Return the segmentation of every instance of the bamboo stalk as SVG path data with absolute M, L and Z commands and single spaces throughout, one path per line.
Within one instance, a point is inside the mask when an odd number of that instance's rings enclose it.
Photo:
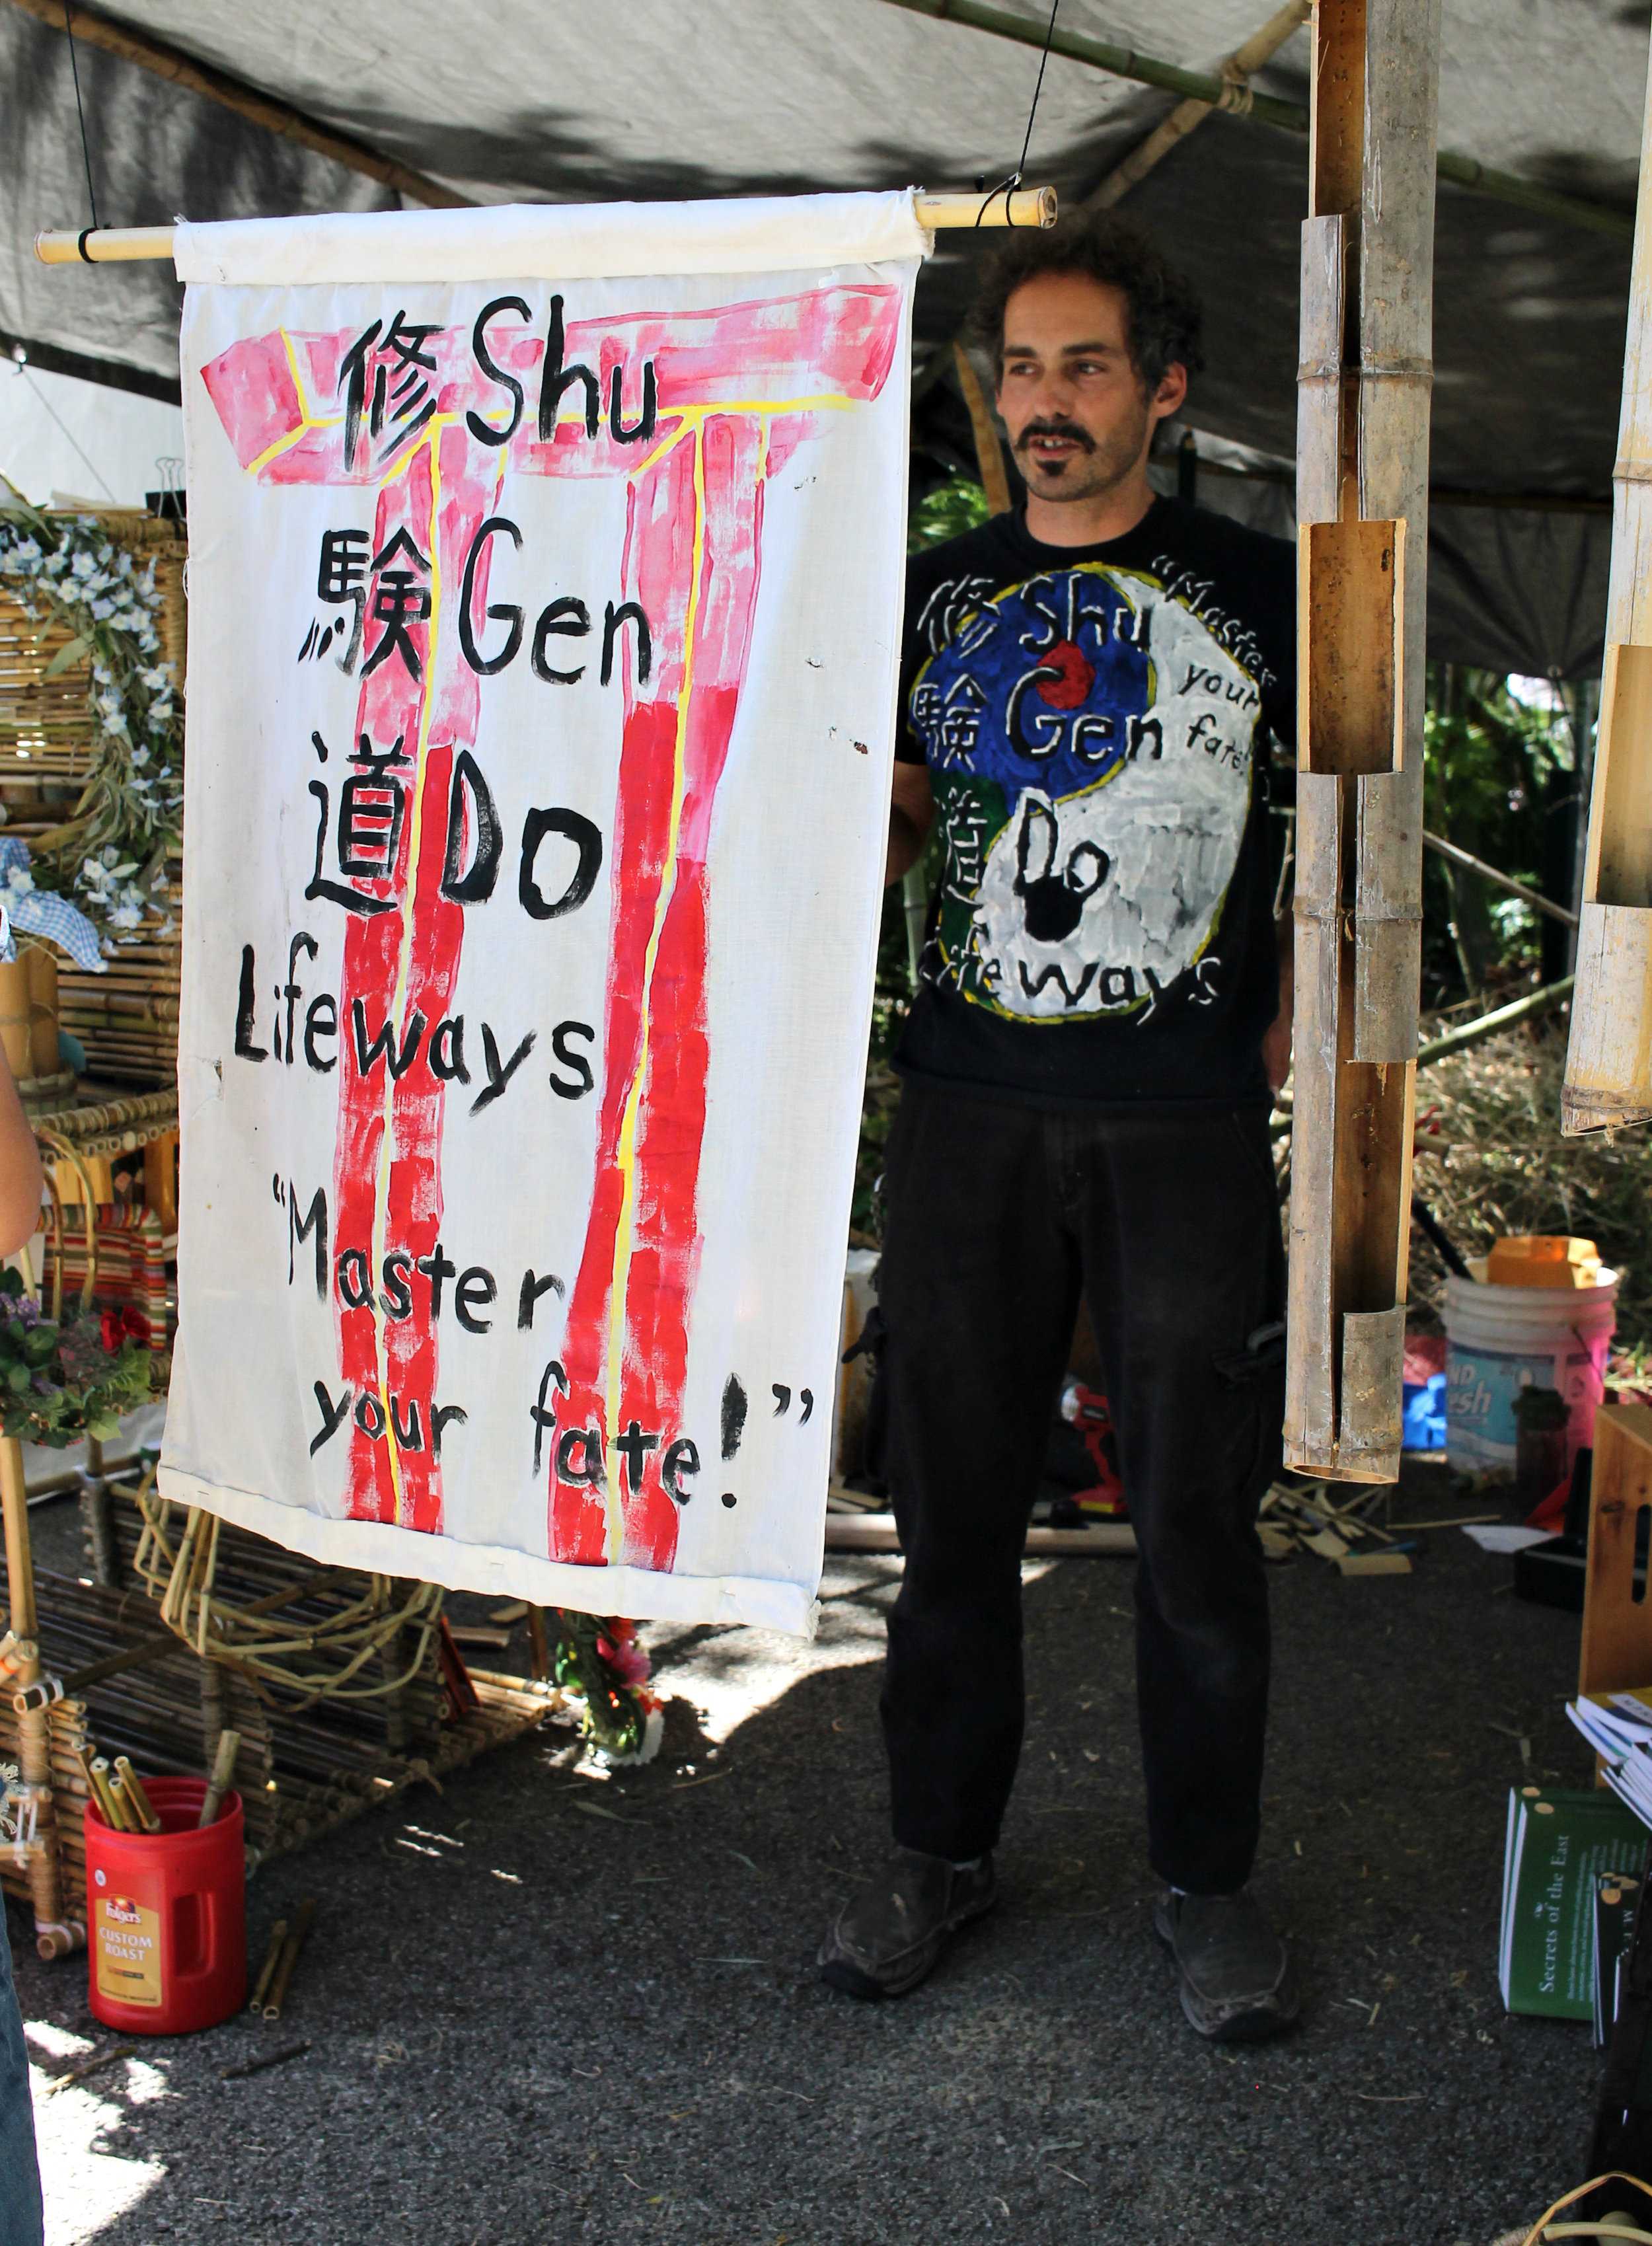
M 240 1732 L 233 1729 L 226 1729 L 220 1736 L 208 1787 L 198 1819 L 198 1829 L 213 1825 L 219 1815 L 224 1794 L 231 1787 L 240 1741 Z
M 1577 914 L 1525 883 L 1492 866 L 1455 843 L 1424 830 L 1423 840 L 1424 846 L 1444 858 L 1518 897 L 1535 909 L 1573 929 L 1579 925 Z
M 1567 977 L 1451 1031 L 1417 1047 L 1417 1065 L 1420 1067 L 1451 1056 L 1534 1015 L 1546 1011 L 1565 1002 L 1574 991 L 1574 977 Z

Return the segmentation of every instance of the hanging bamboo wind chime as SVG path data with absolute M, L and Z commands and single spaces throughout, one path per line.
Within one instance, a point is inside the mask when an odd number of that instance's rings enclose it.
M 1309 1474 L 1365 1481 L 1398 1475 L 1414 1074 L 1419 992 L 1427 479 L 1439 0 L 1316 0 L 1310 148 L 1310 215 L 1303 228 L 1299 409 L 1299 751 L 1295 940 L 1297 962 L 1286 1463 Z
M 1606 649 L 1576 956 L 1576 977 L 1562 1105 L 1562 1129 L 1569 1136 L 1652 1119 L 1652 572 L 1646 561 L 1652 546 L 1652 81 L 1649 78 L 1642 141 L 1617 459 Z

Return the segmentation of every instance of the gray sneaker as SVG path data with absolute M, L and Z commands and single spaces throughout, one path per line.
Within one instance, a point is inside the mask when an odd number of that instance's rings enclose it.
M 996 1882 L 990 1854 L 965 1868 L 944 1859 L 903 1848 L 896 1849 L 887 1864 L 846 1903 L 824 1939 L 818 1956 L 823 1979 L 838 1990 L 863 1999 L 902 1996 L 927 1977 L 952 1935 L 990 1909 L 996 1900 Z
M 1234 1895 L 1201 1897 L 1170 1891 L 1161 1895 L 1154 1906 L 1153 1928 L 1180 1967 L 1181 2009 L 1190 2024 L 1200 2034 L 1219 2041 L 1258 2040 L 1281 2032 L 1297 2018 L 1298 1998 L 1288 1951 L 1247 1889 Z

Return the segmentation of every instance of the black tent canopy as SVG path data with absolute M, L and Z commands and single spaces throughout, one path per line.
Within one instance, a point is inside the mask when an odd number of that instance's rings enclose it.
M 374 10 L 300 0 L 264 10 L 204 0 L 130 0 L 99 10 L 107 36 L 78 8 L 77 61 L 99 219 L 106 225 L 397 206 L 399 188 L 320 150 L 337 135 L 466 200 L 649 200 L 999 180 L 1019 158 L 1046 17 L 1034 0 L 1008 0 L 1031 44 L 882 0 L 812 0 L 785 9 L 743 0 L 630 0 L 601 15 L 525 0 L 405 0 Z M 1440 145 L 1576 201 L 1581 212 L 1537 211 L 1443 179 L 1437 227 L 1431 652 L 1501 669 L 1583 676 L 1598 667 L 1648 37 L 1647 10 L 1606 0 L 1444 0 Z M 1283 466 L 1294 456 L 1299 229 L 1306 208 L 1306 140 L 1254 115 L 1214 112 L 1133 189 L 1128 203 L 1188 268 L 1207 299 L 1209 364 L 1190 409 L 1198 431 Z M 164 265 L 48 270 L 31 255 L 36 229 L 85 224 L 92 215 L 61 0 L 0 0 L 0 337 L 44 365 L 175 396 L 178 291 Z M 1055 52 L 1048 61 L 1028 170 L 1081 201 L 1173 106 L 1176 95 Z M 1272 13 L 1264 0 L 1060 0 L 1063 39 L 1094 37 L 1208 73 Z M 968 443 L 949 361 L 982 242 L 949 234 L 920 282 L 918 440 L 942 457 Z M 123 40 L 175 53 L 277 106 L 256 117 L 107 49 Z M 1304 105 L 1309 41 L 1298 31 L 1254 78 L 1263 94 Z M 1200 496 L 1288 521 L 1288 489 L 1209 477 Z M 310 121 L 309 146 L 271 127 L 285 114 Z

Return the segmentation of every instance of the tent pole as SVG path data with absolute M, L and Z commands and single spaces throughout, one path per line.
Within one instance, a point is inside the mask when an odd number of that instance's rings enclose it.
M 1420 966 L 1425 589 L 1433 219 L 1440 0 L 1317 0 L 1309 218 L 1303 228 L 1299 425 L 1299 682 L 1295 1103 L 1285 1458 L 1290 1467 L 1329 1477 L 1385 1481 L 1397 1478 Z
M 1205 99 L 1186 99 L 1113 169 L 1080 207 L 1085 213 L 1115 206 L 1183 140 L 1213 113 L 1218 105 Z M 1224 81 L 1241 87 L 1295 33 L 1309 17 L 1314 0 L 1288 0 L 1260 30 L 1232 53 L 1221 70 Z
M 976 193 L 917 194 L 914 210 L 920 224 L 933 229 L 959 228 L 1045 228 L 1054 225 L 1058 204 L 1055 189 L 1044 185 L 988 198 Z M 67 264 L 165 260 L 173 257 L 173 228 L 163 226 L 148 228 L 44 231 L 35 235 L 35 255 L 44 264 Z
M 374 179 L 425 205 L 438 208 L 465 206 L 471 200 L 349 136 L 319 124 L 278 99 L 127 26 L 75 5 L 71 28 L 76 40 L 144 69 L 194 94 L 219 104 L 266 131 L 293 141 L 346 168 Z M 21 10 L 59 32 L 68 30 L 63 0 L 12 0 Z
M 1646 808 L 1652 777 L 1652 576 L 1645 561 L 1652 534 L 1652 84 L 1649 78 L 1643 133 L 1617 457 L 1614 471 L 1614 527 L 1603 678 L 1601 689 L 1576 953 L 1577 982 L 1562 1098 L 1562 1130 L 1569 1135 L 1647 1120 L 1652 1113 L 1652 831 Z M 1580 768 L 1584 731 L 1579 718 Z

